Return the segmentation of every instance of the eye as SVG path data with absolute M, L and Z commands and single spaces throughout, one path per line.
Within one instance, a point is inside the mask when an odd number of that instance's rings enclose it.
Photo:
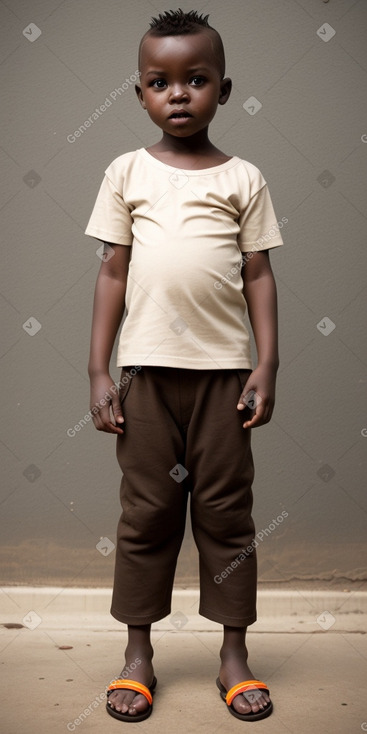
M 191 83 L 194 83 L 194 86 L 201 86 L 206 80 L 204 77 L 200 76 L 195 76 L 191 78 Z
M 163 87 L 167 84 L 166 83 L 164 79 L 160 78 L 161 79 L 156 79 L 151 82 L 150 86 L 160 89 L 165 88 Z

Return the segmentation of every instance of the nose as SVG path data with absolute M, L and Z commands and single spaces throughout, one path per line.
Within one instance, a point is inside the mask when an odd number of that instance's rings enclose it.
M 176 84 L 172 86 L 171 90 L 170 101 L 175 102 L 177 102 L 183 99 L 188 99 L 189 95 L 187 88 L 184 87 L 180 84 Z

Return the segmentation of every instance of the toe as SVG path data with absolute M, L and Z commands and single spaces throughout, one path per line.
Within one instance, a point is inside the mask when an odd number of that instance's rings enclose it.
M 110 704 L 117 712 L 124 713 L 128 711 L 131 704 L 134 698 L 134 693 L 130 691 L 114 691 L 109 697 Z
M 129 707 L 129 714 L 133 715 L 144 712 L 148 707 L 148 702 L 146 698 L 141 694 L 137 694 L 139 695 L 135 695 Z
M 257 706 L 257 710 L 262 710 L 267 708 L 270 702 L 270 698 L 267 694 L 263 693 L 260 697 L 257 698 L 255 705 Z M 252 709 L 254 712 L 254 708 L 252 705 Z
M 232 703 L 233 707 L 238 713 L 243 714 L 247 714 L 251 713 L 251 706 L 250 704 L 243 695 L 239 694 L 234 698 Z
M 270 699 L 265 693 L 257 697 L 255 701 L 253 697 L 252 698 L 248 692 L 244 694 L 240 694 L 235 697 L 232 703 L 233 706 L 236 711 L 241 714 L 257 713 L 262 711 L 266 709 L 270 703 Z
M 116 692 L 112 691 L 108 696 L 107 701 L 109 705 L 111 708 L 115 708 L 115 703 L 116 705 L 117 699 Z
M 110 694 L 108 698 L 110 707 L 121 713 L 127 713 L 132 716 L 145 711 L 148 706 L 148 702 L 145 696 L 127 690 L 125 691 L 116 691 Z
M 131 710 L 132 704 L 136 696 L 135 695 L 132 691 L 125 691 L 122 695 L 122 699 L 120 703 L 120 711 L 123 713 L 131 713 L 130 708 Z

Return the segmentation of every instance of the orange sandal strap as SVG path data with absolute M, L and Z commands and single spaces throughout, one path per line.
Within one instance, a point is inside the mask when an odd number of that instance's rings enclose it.
M 151 706 L 153 700 L 152 695 L 149 689 L 144 685 L 136 681 L 131 680 L 127 679 L 116 679 L 108 686 L 107 691 L 111 691 L 119 689 L 126 689 L 133 690 L 144 695 L 148 701 Z
M 257 680 L 247 680 L 235 685 L 230 689 L 228 691 L 226 695 L 226 703 L 230 706 L 233 700 L 238 693 L 243 693 L 249 690 L 261 690 L 270 691 L 266 684 L 261 681 Z

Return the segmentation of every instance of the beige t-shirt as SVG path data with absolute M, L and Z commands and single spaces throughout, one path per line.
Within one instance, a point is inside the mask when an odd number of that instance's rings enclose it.
M 258 168 L 236 156 L 220 165 L 200 170 L 177 169 L 158 160 L 144 148 L 118 156 L 107 168 L 85 233 L 106 242 L 132 246 L 126 293 L 126 316 L 119 336 L 117 366 L 144 365 L 204 369 L 252 368 L 248 330 L 245 325 L 246 302 L 242 292 L 241 266 L 255 251 L 269 249 L 283 244 L 279 229 L 283 223 L 277 222 L 266 182 Z

